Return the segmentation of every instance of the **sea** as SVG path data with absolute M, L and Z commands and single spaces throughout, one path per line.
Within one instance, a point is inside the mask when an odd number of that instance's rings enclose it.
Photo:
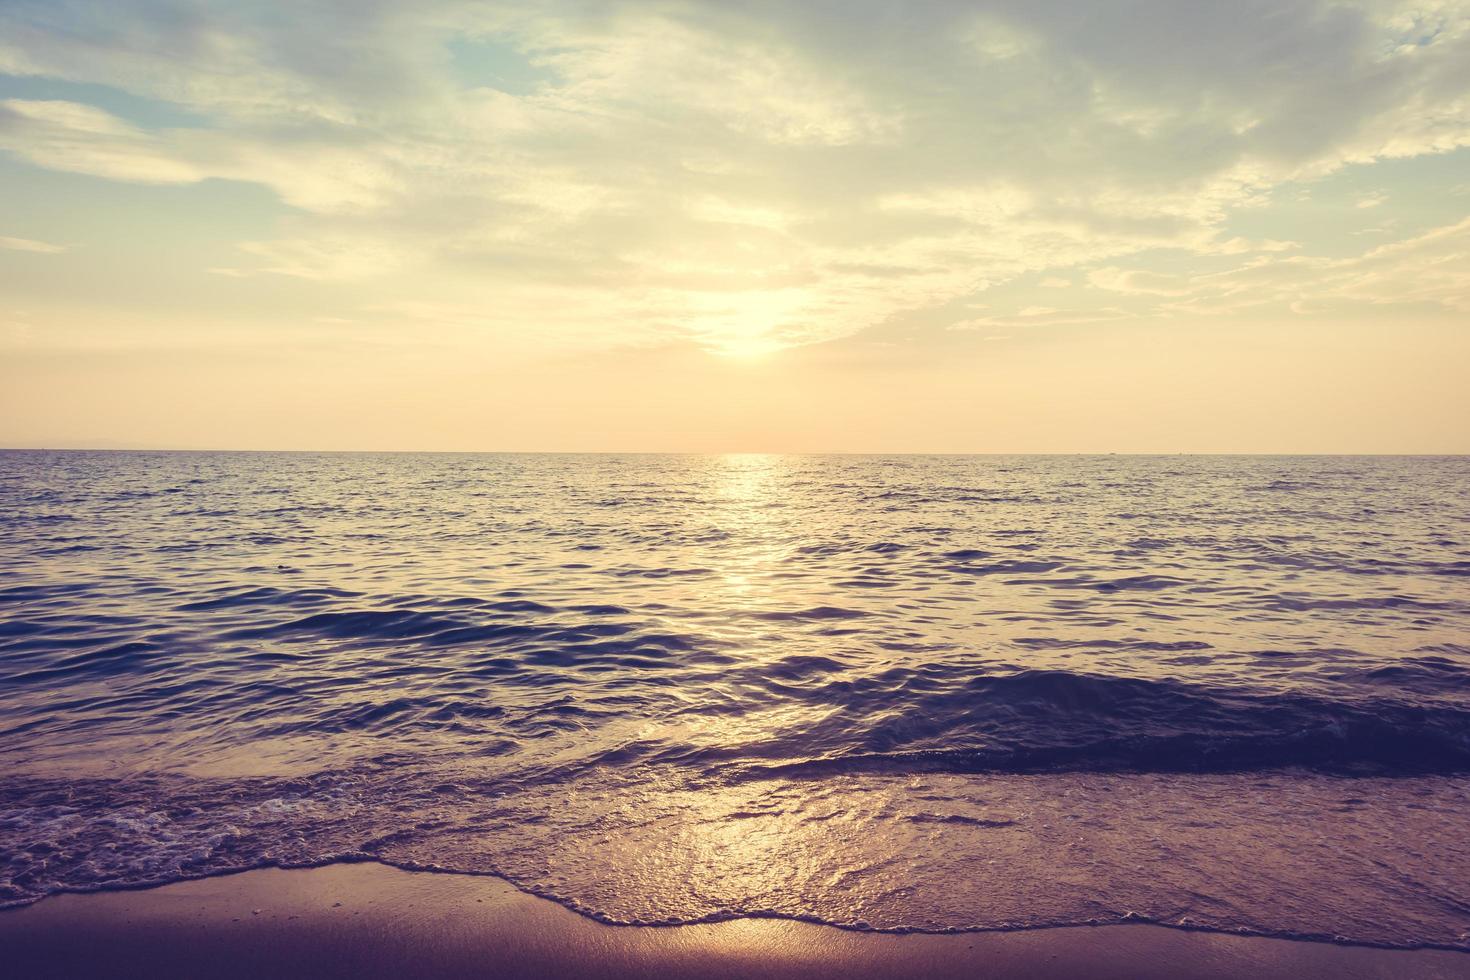
M 787 917 L 857 929 L 943 932 L 1125 922 L 1381 945 L 1470 949 L 1470 457 L 590 455 L 9 451 L 0 454 L 0 906 L 28 904 L 53 893 L 139 887 L 249 869 L 373 861 L 413 870 L 494 875 L 604 922 L 665 925 L 743 917 Z

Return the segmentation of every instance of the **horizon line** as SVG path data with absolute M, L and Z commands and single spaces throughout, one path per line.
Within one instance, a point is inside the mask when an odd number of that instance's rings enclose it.
M 1330 457 L 1441 458 L 1470 456 L 1470 451 L 1426 452 L 1207 450 L 814 450 L 769 451 L 765 450 L 596 450 L 562 449 L 531 450 L 517 449 L 306 449 L 155 447 L 49 446 L 2 446 L 0 453 L 43 452 L 66 453 L 145 453 L 351 455 L 507 455 L 566 456 L 900 456 L 1118 456 L 1145 457 L 1178 456 Z

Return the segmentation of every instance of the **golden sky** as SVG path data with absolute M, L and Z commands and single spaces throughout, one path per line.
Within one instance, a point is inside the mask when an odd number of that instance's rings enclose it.
M 1468 452 L 1470 438 L 1470 2 L 1256 2 L 565 2 L 137 0 L 103 3 L 12 0 L 0 6 L 0 446 L 519 450 Z

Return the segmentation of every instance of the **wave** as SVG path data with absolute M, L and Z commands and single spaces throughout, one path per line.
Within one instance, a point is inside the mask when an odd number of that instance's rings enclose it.
M 870 684 L 830 684 L 805 689 L 806 698 L 835 706 L 837 714 L 813 727 L 742 748 L 739 757 L 765 756 L 739 768 L 739 778 L 867 772 L 1004 772 L 1081 771 L 1234 772 L 1295 767 L 1342 774 L 1445 774 L 1470 772 L 1470 705 L 1449 701 L 1360 696 L 1343 698 L 1211 688 L 1174 681 L 1101 676 L 1027 669 L 1008 675 L 975 677 L 955 687 L 931 687 L 922 676 L 894 676 Z M 1464 669 L 1445 663 L 1417 667 L 1418 684 L 1461 693 L 1470 677 Z M 1366 684 L 1401 682 L 1414 667 L 1405 666 L 1391 675 L 1367 673 Z M 802 746 L 829 748 L 823 755 L 802 755 Z
M 779 917 L 893 932 L 949 932 L 1139 921 L 1202 929 L 1379 944 L 1469 949 L 1462 915 L 1464 781 L 1347 779 L 1289 774 L 1202 776 L 1187 780 L 1130 775 L 962 777 L 848 772 L 819 787 L 797 779 L 753 781 L 712 792 L 644 773 L 659 789 L 628 799 L 629 787 L 594 777 L 551 791 L 434 768 L 427 760 L 393 755 L 372 766 L 295 778 L 228 780 L 159 775 L 87 780 L 15 779 L 0 782 L 0 836 L 11 844 L 10 860 L 0 866 L 0 907 L 22 905 L 58 892 L 135 888 L 265 867 L 297 868 L 370 860 L 410 870 L 491 874 L 599 920 L 616 924 L 669 925 L 748 917 Z M 1141 865 L 1164 854 L 1166 874 L 1137 874 Z M 1057 879 L 1099 885 L 1054 889 Z

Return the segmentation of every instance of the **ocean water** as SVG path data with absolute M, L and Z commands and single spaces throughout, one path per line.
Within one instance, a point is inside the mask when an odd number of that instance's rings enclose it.
M 1470 458 L 638 456 L 0 452 L 0 904 L 23 904 L 57 891 L 135 886 L 257 867 L 374 859 L 409 868 L 491 873 L 610 922 L 669 923 L 772 914 L 878 930 L 967 930 L 1136 920 L 1231 931 L 1470 949 Z

